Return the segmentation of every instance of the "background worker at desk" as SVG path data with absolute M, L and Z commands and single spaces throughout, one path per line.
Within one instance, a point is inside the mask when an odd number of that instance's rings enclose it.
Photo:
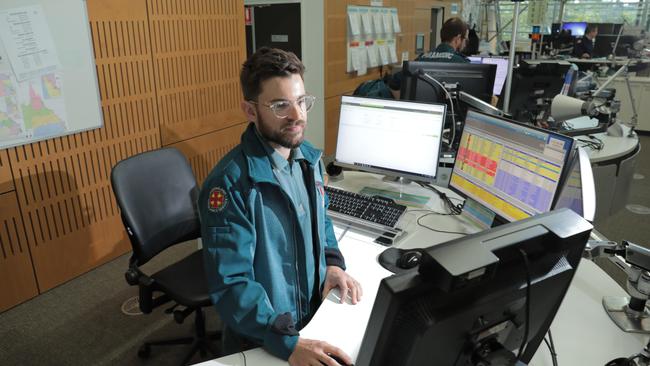
M 598 33 L 598 29 L 597 26 L 589 24 L 585 29 L 585 33 L 582 38 L 576 41 L 573 52 L 574 57 L 587 59 L 592 58 L 594 43 L 595 38 Z
M 420 55 L 415 61 L 449 62 L 456 63 L 470 63 L 470 60 L 459 51 L 465 48 L 469 33 L 469 27 L 462 19 L 455 17 L 449 19 L 443 23 L 440 32 L 441 42 L 433 51 Z
M 352 363 L 350 357 L 337 348 L 325 342 L 300 338 L 298 331 L 308 323 L 328 291 L 337 286 L 343 295 L 349 292 L 353 304 L 360 300 L 362 290 L 358 282 L 346 274 L 344 258 L 338 248 L 331 221 L 326 214 L 327 203 L 323 187 L 323 167 L 320 162 L 321 152 L 304 140 L 308 112 L 316 98 L 305 93 L 303 81 L 304 66 L 294 54 L 277 49 L 261 48 L 243 64 L 240 79 L 244 99 L 240 104 L 250 123 L 239 144 L 218 163 L 205 181 L 198 200 L 206 269 L 211 297 L 224 323 L 224 353 L 231 353 L 258 346 L 296 366 L 324 364 L 334 366 L 339 364 L 328 354 L 334 355 L 346 363 Z

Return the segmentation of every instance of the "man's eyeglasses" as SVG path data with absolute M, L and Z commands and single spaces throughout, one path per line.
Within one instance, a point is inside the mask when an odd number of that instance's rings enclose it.
M 272 111 L 277 118 L 287 118 L 291 113 L 294 103 L 298 105 L 305 115 L 312 108 L 315 103 L 316 97 L 311 95 L 305 95 L 300 97 L 294 101 L 285 100 L 281 100 L 266 104 L 253 101 L 249 101 L 250 103 L 267 107 Z

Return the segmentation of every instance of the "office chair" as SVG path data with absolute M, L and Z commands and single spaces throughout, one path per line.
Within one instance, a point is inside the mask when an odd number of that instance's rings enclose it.
M 121 216 L 132 246 L 133 251 L 125 277 L 130 285 L 139 287 L 139 307 L 144 314 L 149 313 L 155 308 L 170 301 L 177 303 L 165 312 L 173 314 L 175 321 L 180 324 L 190 313 L 195 313 L 195 334 L 191 337 L 144 342 L 137 354 L 142 358 L 150 357 L 151 346 L 158 345 L 192 344 L 191 348 L 184 357 L 182 364 L 186 364 L 198 350 L 204 358 L 206 351 L 217 357 L 219 352 L 209 340 L 221 337 L 218 332 L 206 334 L 204 313 L 201 308 L 212 306 L 207 287 L 201 250 L 196 251 L 184 258 L 151 275 L 146 274 L 139 268 L 165 249 L 180 243 L 200 237 L 200 223 L 196 206 L 199 188 L 186 158 L 175 148 L 164 148 L 133 156 L 117 163 L 111 173 L 112 188 L 121 212 Z M 175 310 L 179 306 L 184 306 L 184 310 Z M 153 292 L 162 293 L 154 298 Z

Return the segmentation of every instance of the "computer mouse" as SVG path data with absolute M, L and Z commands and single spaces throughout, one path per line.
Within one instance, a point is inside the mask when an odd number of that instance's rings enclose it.
M 353 364 L 351 365 L 348 364 L 343 361 L 337 356 L 331 353 L 327 353 L 327 355 L 336 361 L 339 365 L 344 366 L 354 366 Z M 322 362 L 320 363 L 324 365 L 324 363 Z
M 396 264 L 399 268 L 406 269 L 410 269 L 416 267 L 420 262 L 422 256 L 422 252 L 413 250 L 412 251 L 408 251 L 403 254 L 398 260 Z

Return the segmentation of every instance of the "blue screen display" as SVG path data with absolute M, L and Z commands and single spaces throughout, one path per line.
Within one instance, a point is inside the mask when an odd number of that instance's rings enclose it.
M 587 24 L 586 22 L 566 22 L 562 24 L 562 30 L 568 30 L 570 31 L 572 36 L 580 36 L 580 37 L 584 35 L 586 30 Z

